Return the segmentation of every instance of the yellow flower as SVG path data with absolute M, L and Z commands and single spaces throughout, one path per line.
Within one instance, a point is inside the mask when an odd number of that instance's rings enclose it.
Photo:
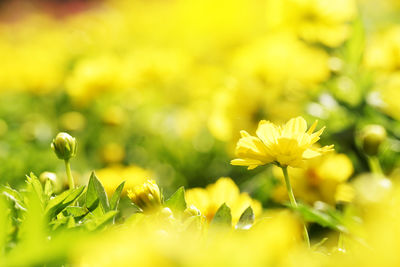
M 327 0 L 282 0 L 278 1 L 270 0 L 267 3 L 267 14 L 266 18 L 268 26 L 272 29 L 282 31 L 287 30 L 292 31 L 305 41 L 313 43 L 317 42 L 330 47 L 338 47 L 349 37 L 351 29 L 349 24 L 355 17 L 357 13 L 357 8 L 356 1 L 352 0 L 337 0 L 333 1 Z
M 240 193 L 240 191 L 236 184 L 229 178 L 224 177 L 219 179 L 216 183 L 208 185 L 206 188 L 193 188 L 186 191 L 185 196 L 188 206 L 192 205 L 199 209 L 202 215 L 206 217 L 208 221 L 211 221 L 219 207 L 224 203 L 225 203 L 231 208 L 233 224 L 237 223 L 242 213 L 250 206 L 251 206 L 256 217 L 261 214 L 262 210 L 261 203 L 253 199 L 246 193 Z
M 123 194 L 126 194 L 127 189 L 132 188 L 140 184 L 145 183 L 146 179 L 153 178 L 154 174 L 149 171 L 134 165 L 125 167 L 120 165 L 114 165 L 109 167 L 101 169 L 96 171 L 96 173 L 103 185 L 108 195 L 111 196 L 114 192 L 118 185 L 125 181 L 125 185 L 123 190 Z
M 322 128 L 313 134 L 317 121 L 307 130 L 307 124 L 303 117 L 298 117 L 290 120 L 283 126 L 277 126 L 270 122 L 264 120 L 260 121 L 258 128 L 256 132 L 257 137 L 252 136 L 245 131 L 241 131 L 241 138 L 238 142 L 236 148 L 236 155 L 238 158 L 231 161 L 231 165 L 248 166 L 249 170 L 265 164 L 272 163 L 278 164 L 282 166 L 300 167 L 305 160 L 317 157 L 329 151 L 333 151 L 333 145 L 318 148 L 312 145 L 319 140 L 324 128 Z
M 158 186 L 154 180 L 148 180 L 144 184 L 136 186 L 134 190 L 128 189 L 128 196 L 134 204 L 135 204 L 139 207 L 144 211 L 150 211 L 161 207 L 161 195 L 160 190 Z

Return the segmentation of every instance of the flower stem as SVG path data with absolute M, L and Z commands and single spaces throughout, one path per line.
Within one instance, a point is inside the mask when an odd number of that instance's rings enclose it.
M 66 160 L 64 161 L 65 163 L 66 172 L 67 176 L 69 185 L 69 189 L 74 189 L 75 186 L 73 177 L 71 173 L 71 169 L 69 160 Z
M 368 163 L 371 171 L 376 174 L 383 174 L 383 173 L 378 157 L 374 156 L 368 156 Z
M 342 232 L 339 233 L 338 244 L 338 251 L 344 253 L 346 252 L 344 245 L 344 237 Z
M 287 166 L 281 166 L 284 175 L 286 187 L 289 196 L 290 202 L 292 207 L 297 207 L 297 204 L 293 191 L 290 181 L 288 173 Z M 308 232 L 305 224 L 303 224 L 303 235 L 304 239 L 306 242 L 308 247 L 310 247 L 310 242 Z

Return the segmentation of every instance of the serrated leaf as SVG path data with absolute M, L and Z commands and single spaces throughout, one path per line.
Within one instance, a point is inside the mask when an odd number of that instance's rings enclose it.
M 182 186 L 173 194 L 172 195 L 169 199 L 165 201 L 165 206 L 169 208 L 174 212 L 183 212 L 186 208 L 187 206 L 185 198 L 185 191 L 183 186 Z
M 74 202 L 81 194 L 86 186 L 82 186 L 77 188 L 68 190 L 55 197 L 52 199 L 50 199 L 45 210 L 45 213 L 50 219 L 54 217 L 59 213 L 64 210 L 67 206 Z
M 109 212 L 110 208 L 107 195 L 103 186 L 96 176 L 94 172 L 93 171 L 89 180 L 88 189 L 86 195 L 86 204 L 87 208 L 91 211 L 95 210 L 99 204 L 101 205 L 103 212 L 104 213 Z
M 1 186 L 1 190 L 3 195 L 4 195 L 9 199 L 15 203 L 15 207 L 18 209 L 25 211 L 26 211 L 26 207 L 24 203 L 23 199 L 20 193 L 17 191 L 8 186 Z
M 94 217 L 93 219 L 86 222 L 85 225 L 85 226 L 88 230 L 93 231 L 97 229 L 99 229 L 104 226 L 111 221 L 112 221 L 115 215 L 118 214 L 118 211 L 113 210 L 111 211 L 110 211 L 101 216 Z
M 217 211 L 213 218 L 211 222 L 211 225 L 219 225 L 232 227 L 232 220 L 231 209 L 225 204 L 227 203 L 223 203 Z
M 122 193 L 125 182 L 124 180 L 117 188 L 113 194 L 110 200 L 110 209 L 113 210 L 117 210 L 119 203 L 120 198 Z
M 237 229 L 246 230 L 250 229 L 252 225 L 253 225 L 255 220 L 255 215 L 250 205 L 242 214 L 235 228 Z
M 31 172 L 29 176 L 28 175 L 26 176 L 28 185 L 28 189 L 34 193 L 38 198 L 39 199 L 42 206 L 45 206 L 47 199 L 45 199 L 45 197 L 42 185 L 38 178 Z
M 326 213 L 322 212 L 304 204 L 299 203 L 297 207 L 293 207 L 293 209 L 299 212 L 302 216 L 305 221 L 310 222 L 318 223 L 320 225 L 324 227 L 328 227 L 335 230 L 343 232 L 348 232 L 347 228 L 335 217 L 328 213 Z

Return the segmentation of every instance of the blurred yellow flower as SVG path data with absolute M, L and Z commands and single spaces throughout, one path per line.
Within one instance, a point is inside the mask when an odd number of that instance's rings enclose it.
M 65 84 L 67 92 L 76 103 L 84 105 L 97 96 L 103 93 L 118 89 L 120 90 L 122 86 L 122 81 L 120 69 L 122 68 L 119 59 L 111 54 L 109 55 L 101 56 L 94 58 L 86 58 L 82 59 L 77 63 L 72 72 L 66 79 Z
M 114 191 L 118 186 L 120 184 L 125 180 L 125 185 L 123 190 L 123 194 L 126 194 L 127 189 L 132 188 L 143 183 L 148 179 L 154 177 L 153 173 L 149 171 L 133 165 L 127 167 L 120 165 L 114 165 L 109 167 L 101 169 L 96 171 L 98 177 L 102 183 L 108 195 L 112 195 Z
M 327 0 L 283 0 L 277 1 L 273 0 L 269 0 L 266 7 L 267 13 L 266 17 L 268 26 L 274 29 L 293 31 L 301 38 L 309 42 L 318 42 L 330 47 L 336 47 L 343 43 L 350 34 L 350 26 L 348 22 L 354 19 L 357 13 L 356 0 L 337 0 L 333 1 Z
M 125 156 L 125 150 L 123 146 L 119 144 L 111 142 L 106 144 L 101 148 L 100 153 L 101 158 L 105 163 L 112 164 L 120 163 L 124 158 Z
M 307 124 L 303 117 L 298 117 L 290 120 L 283 126 L 278 126 L 268 121 L 262 120 L 259 124 L 257 131 L 256 130 L 257 137 L 252 136 L 245 131 L 241 131 L 241 138 L 238 142 L 236 148 L 236 155 L 238 158 L 231 161 L 231 165 L 248 166 L 248 170 L 270 163 L 274 163 L 284 167 L 285 166 L 298 167 L 302 166 L 305 160 L 317 157 L 329 151 L 333 151 L 333 145 L 327 146 L 320 148 L 312 145 L 319 140 L 324 128 L 322 128 L 313 134 L 317 121 L 307 130 Z
M 336 200 L 349 202 L 348 201 L 352 199 L 351 193 L 351 189 L 343 187 L 354 171 L 353 165 L 350 159 L 344 154 L 337 154 L 333 152 L 320 157 L 310 160 L 305 164 L 305 168 L 289 168 L 288 171 L 291 178 L 291 182 L 296 198 L 300 199 L 304 202 L 311 204 L 317 201 L 322 201 L 331 204 L 336 203 Z M 273 170 L 274 175 L 282 181 L 282 184 L 276 188 L 273 196 L 275 200 L 281 202 L 287 199 L 287 194 L 283 179 L 282 172 L 279 167 L 275 167 Z
M 256 217 L 260 215 L 262 211 L 262 206 L 260 202 L 251 198 L 247 193 L 240 193 L 239 189 L 232 179 L 225 177 L 218 179 L 216 183 L 208 185 L 206 188 L 193 188 L 186 191 L 185 196 L 188 205 L 192 205 L 199 209 L 202 215 L 206 217 L 208 221 L 211 221 L 219 207 L 224 203 L 225 203 L 231 208 L 233 224 L 237 223 L 242 213 L 250 206 L 251 206 Z

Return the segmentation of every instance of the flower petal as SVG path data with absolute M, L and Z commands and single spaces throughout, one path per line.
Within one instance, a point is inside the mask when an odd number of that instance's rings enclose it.
M 283 129 L 282 133 L 283 137 L 293 138 L 294 137 L 298 134 L 301 133 L 305 133 L 307 130 L 307 124 L 305 120 L 305 119 L 300 116 L 299 116 L 288 121 L 283 128 Z

